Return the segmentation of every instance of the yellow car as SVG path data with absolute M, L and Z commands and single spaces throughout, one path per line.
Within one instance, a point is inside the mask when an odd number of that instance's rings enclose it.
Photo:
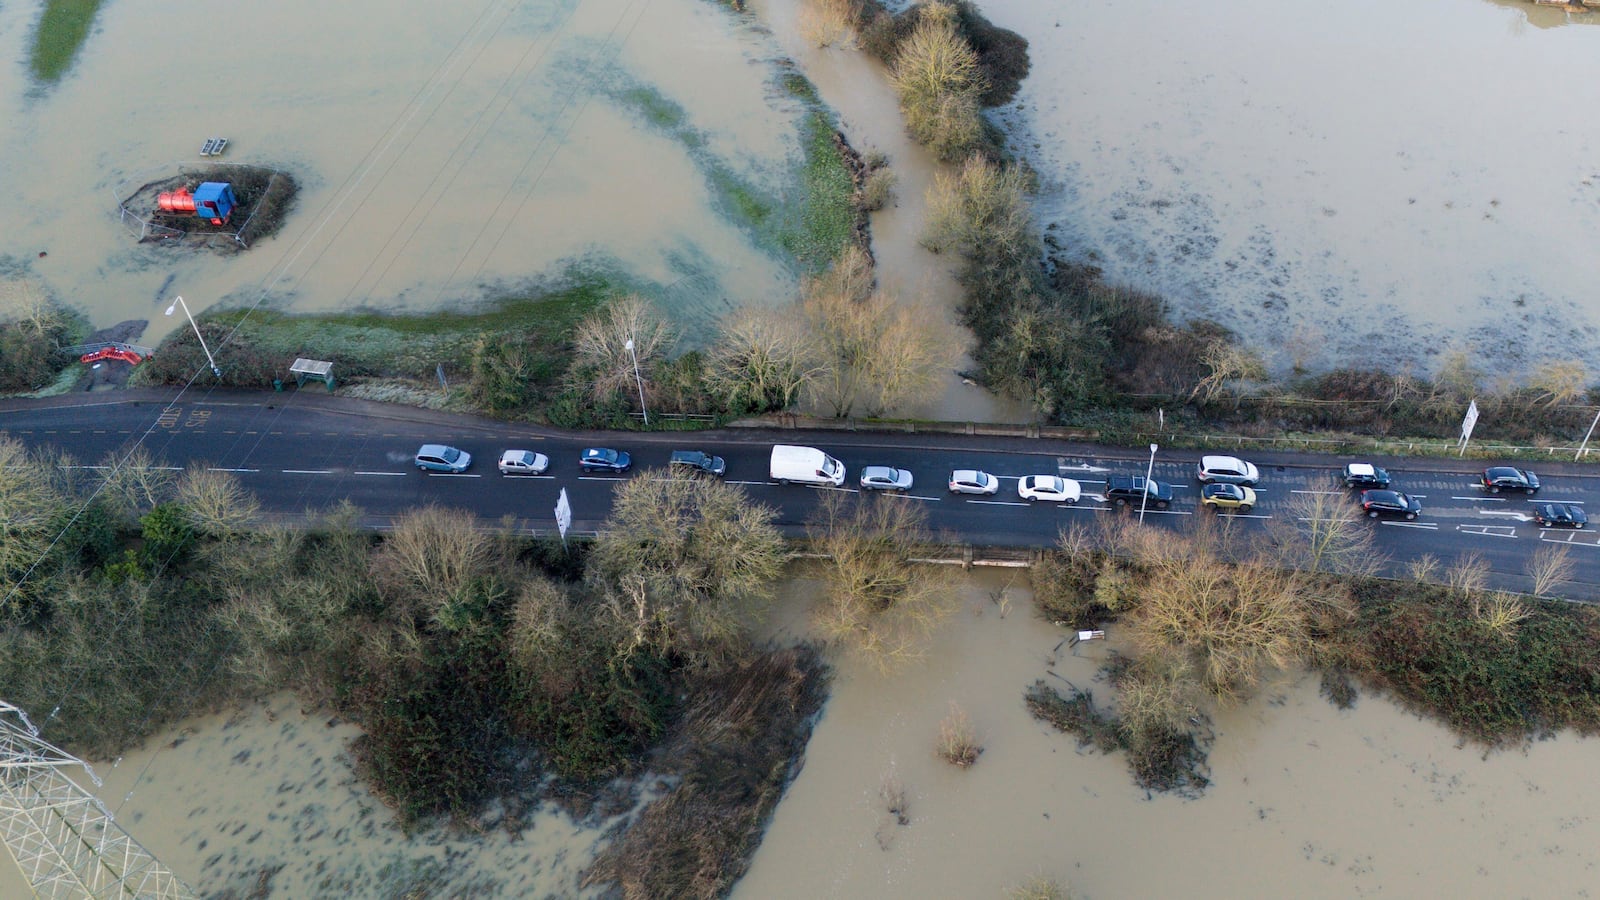
M 1256 505 L 1256 493 L 1252 488 L 1239 485 L 1223 483 L 1213 483 L 1205 486 L 1202 490 L 1201 503 L 1217 512 L 1229 511 L 1248 514 Z

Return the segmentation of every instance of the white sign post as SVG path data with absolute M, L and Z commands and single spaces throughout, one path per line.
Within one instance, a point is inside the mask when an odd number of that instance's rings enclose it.
M 1464 452 L 1470 439 L 1471 434 L 1479 416 L 1479 412 L 1474 399 L 1469 402 L 1469 407 L 1464 417 L 1462 425 L 1458 456 L 1464 456 Z
M 572 511 L 564 486 L 560 492 L 555 509 L 555 517 L 563 544 L 564 552 L 567 548 L 566 537 L 572 521 Z

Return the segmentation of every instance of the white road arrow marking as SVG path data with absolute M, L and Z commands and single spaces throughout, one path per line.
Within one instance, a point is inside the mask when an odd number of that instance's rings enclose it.
M 1515 512 L 1479 509 L 1477 511 L 1479 515 L 1485 515 L 1514 518 L 1519 521 L 1525 522 L 1532 521 L 1534 517 L 1526 514 Z

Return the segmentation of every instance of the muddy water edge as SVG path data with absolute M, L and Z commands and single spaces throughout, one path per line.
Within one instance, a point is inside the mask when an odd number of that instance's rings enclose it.
M 1600 761 L 1600 743 L 1566 735 L 1490 756 L 1377 696 L 1364 695 L 1350 711 L 1338 711 L 1319 696 L 1316 677 L 1290 676 L 1266 686 L 1246 705 L 1214 714 L 1209 790 L 1196 800 L 1147 795 L 1132 784 L 1124 759 L 1077 750 L 1073 740 L 1034 720 L 1023 706 L 1022 692 L 1038 678 L 1064 691 L 1069 683 L 1109 696 L 1095 674 L 1116 642 L 1065 646 L 1065 632 L 1034 617 L 1025 577 L 980 571 L 961 582 L 962 610 L 938 633 L 925 661 L 888 676 L 845 659 L 836 675 L 832 697 L 807 749 L 805 767 L 778 809 L 736 898 L 993 897 L 1037 874 L 1071 885 L 1077 897 L 1521 897 L 1586 896 L 1600 871 L 1600 786 L 1591 775 Z M 966 709 L 986 749 L 970 769 L 956 769 L 934 755 L 934 742 L 951 700 Z M 886 809 L 885 784 L 898 785 L 905 797 L 900 817 Z M 797 582 L 789 590 L 798 604 L 815 588 Z
M 748 7 L 769 28 L 784 51 L 799 66 L 825 104 L 838 114 L 841 129 L 856 149 L 864 154 L 876 151 L 885 154 L 896 177 L 895 200 L 871 215 L 872 246 L 880 285 L 902 303 L 917 307 L 944 324 L 954 340 L 971 341 L 970 335 L 959 325 L 956 310 L 962 301 L 961 290 L 952 273 L 952 261 L 933 254 L 919 244 L 926 217 L 926 197 L 937 176 L 946 169 L 934 156 L 910 139 L 884 67 L 866 54 L 854 49 L 818 48 L 801 34 L 798 20 L 803 0 L 750 0 Z M 924 403 L 906 414 L 942 420 L 1025 423 L 1036 418 L 1029 406 L 996 396 L 958 374 L 974 367 L 965 354 Z

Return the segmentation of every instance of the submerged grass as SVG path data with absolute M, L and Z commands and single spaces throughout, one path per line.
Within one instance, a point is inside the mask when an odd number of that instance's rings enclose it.
M 49 0 L 40 17 L 30 54 L 30 68 L 35 78 L 45 82 L 57 82 L 71 66 L 78 52 L 90 33 L 95 15 L 103 4 L 103 0 Z
M 703 173 L 717 208 L 727 220 L 748 230 L 759 246 L 793 260 L 804 271 L 818 271 L 832 261 L 854 237 L 857 217 L 854 177 L 834 138 L 836 130 L 831 113 L 822 106 L 813 86 L 802 75 L 791 71 L 781 74 L 779 84 L 784 93 L 799 100 L 803 108 L 798 124 L 801 156 L 793 189 L 771 191 L 740 175 L 730 164 L 707 150 L 707 136 L 691 124 L 686 109 L 650 85 L 634 84 L 615 93 L 616 102 L 635 111 L 648 123 L 684 147 L 690 159 Z
M 486 334 L 523 336 L 560 356 L 576 323 L 628 287 L 620 277 L 604 269 L 570 270 L 555 287 L 505 295 L 474 310 L 400 314 L 367 310 L 344 313 L 291 314 L 272 310 L 220 310 L 204 314 L 199 320 L 208 333 L 232 334 L 233 357 L 260 360 L 265 368 L 254 376 L 270 382 L 274 365 L 285 371 L 292 360 L 301 357 L 332 360 L 343 376 L 432 378 L 438 365 L 458 371 L 469 363 L 477 340 Z M 137 375 L 144 381 L 162 383 L 175 374 L 186 378 L 187 357 L 175 360 L 194 344 L 191 333 L 179 330 L 150 362 L 172 360 L 173 372 L 161 365 L 142 366 Z M 231 369 L 242 376 L 245 368 L 237 362 Z

